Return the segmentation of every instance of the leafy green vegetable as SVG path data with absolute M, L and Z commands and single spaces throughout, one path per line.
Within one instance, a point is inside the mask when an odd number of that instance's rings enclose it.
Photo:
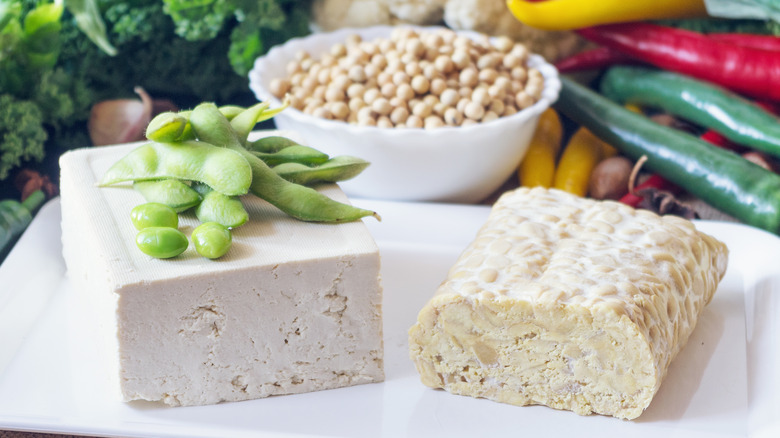
M 232 30 L 230 36 L 231 43 L 228 53 L 230 63 L 237 74 L 245 76 L 251 68 L 256 58 L 264 53 L 271 46 L 295 36 L 306 35 L 309 31 L 308 27 L 310 0 L 163 0 L 165 5 L 164 10 L 174 21 L 177 35 L 191 41 L 208 40 L 215 38 L 220 32 L 233 23 L 238 23 Z
M 99 9 L 96 0 L 66 0 L 66 6 L 68 10 L 73 16 L 76 22 L 82 31 L 99 47 L 106 53 L 110 55 L 116 55 L 117 51 L 107 39 L 105 25 L 101 17 Z
M 37 105 L 31 101 L 18 100 L 7 94 L 2 94 L 0 98 L 0 140 L 0 180 L 7 178 L 11 170 L 26 160 L 42 160 L 45 154 L 44 143 L 48 137 L 43 125 L 43 113 Z

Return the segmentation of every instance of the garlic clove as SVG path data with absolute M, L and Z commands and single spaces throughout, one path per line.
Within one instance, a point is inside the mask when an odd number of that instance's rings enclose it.
M 88 132 L 94 146 L 126 143 L 143 140 L 146 127 L 151 120 L 153 108 L 153 100 L 143 88 L 135 87 L 134 91 L 139 95 L 140 99 L 118 99 L 99 102 L 92 107 L 88 124 Z

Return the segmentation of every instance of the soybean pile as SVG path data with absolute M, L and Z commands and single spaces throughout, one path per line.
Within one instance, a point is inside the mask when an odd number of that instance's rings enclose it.
M 287 106 L 271 109 L 269 103 L 261 102 L 248 108 L 203 103 L 188 111 L 161 113 L 150 122 L 145 133 L 150 142 L 133 150 L 110 167 L 99 183 L 102 188 L 129 181 L 147 202 L 134 208 L 131 214 L 131 222 L 139 231 L 135 242 L 141 251 L 155 258 L 172 258 L 184 252 L 189 245 L 189 240 L 178 228 L 178 213 L 193 211 L 201 224 L 193 231 L 191 238 L 197 252 L 210 259 L 219 258 L 229 250 L 232 241 L 231 230 L 246 223 L 250 218 L 239 196 L 250 194 L 265 200 L 293 218 L 304 221 L 331 223 L 351 222 L 371 215 L 380 220 L 378 213 L 333 200 L 315 189 L 318 184 L 339 182 L 356 177 L 370 164 L 366 161 L 352 156 L 330 156 L 312 147 L 301 145 L 287 137 L 271 136 L 249 142 L 249 134 L 257 123 L 272 118 Z

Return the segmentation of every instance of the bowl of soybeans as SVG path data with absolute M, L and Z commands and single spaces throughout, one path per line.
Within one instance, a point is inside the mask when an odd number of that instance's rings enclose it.
M 349 196 L 382 200 L 477 203 L 490 196 L 513 176 L 527 149 L 541 113 L 557 100 L 561 85 L 556 69 L 539 55 L 530 53 L 525 46 L 506 37 L 491 37 L 473 32 L 456 31 L 442 27 L 377 26 L 365 28 L 349 28 L 290 40 L 257 59 L 249 76 L 250 87 L 259 101 L 269 101 L 272 106 L 290 105 L 273 119 L 277 128 L 297 132 L 307 145 L 332 155 L 351 155 L 371 162 L 366 170 L 354 179 L 338 183 Z

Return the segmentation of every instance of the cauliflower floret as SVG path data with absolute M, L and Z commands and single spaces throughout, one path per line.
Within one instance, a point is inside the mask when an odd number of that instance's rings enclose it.
M 553 32 L 536 29 L 525 25 L 520 22 L 512 15 L 507 6 L 505 0 L 447 0 L 444 9 L 444 22 L 450 27 L 457 30 L 471 30 L 495 36 L 507 36 L 526 45 L 530 51 L 539 54 L 547 60 L 553 62 L 582 50 L 587 42 L 572 32 Z
M 402 22 L 421 25 L 441 23 L 443 15 L 443 9 L 447 0 L 384 0 L 387 4 L 393 16 Z
M 313 15 L 317 26 L 324 31 L 332 31 L 340 28 L 353 27 L 366 27 L 376 25 L 391 24 L 393 20 L 388 6 L 385 1 L 363 0 L 315 0 L 313 7 Z
M 539 54 L 549 61 L 553 62 L 587 48 L 587 42 L 572 32 L 551 32 L 532 28 L 524 25 L 514 18 L 503 0 L 314 0 L 314 20 L 319 29 L 327 31 L 345 27 L 364 27 L 383 24 L 394 25 L 404 23 L 422 25 L 441 24 L 442 19 L 448 27 L 458 30 L 471 30 L 495 36 L 503 35 L 523 43 L 533 52 Z

